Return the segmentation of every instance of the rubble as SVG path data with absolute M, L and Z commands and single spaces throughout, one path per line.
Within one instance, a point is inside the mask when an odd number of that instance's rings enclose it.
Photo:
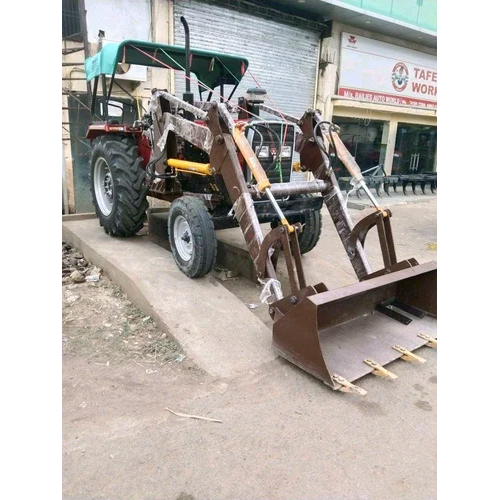
M 99 281 L 102 271 L 100 268 L 87 262 L 81 252 L 76 251 L 70 244 L 63 242 L 62 245 L 62 283 L 78 283 L 89 282 L 94 283 Z
M 81 283 L 85 281 L 85 277 L 84 276 L 80 271 L 76 270 L 75 270 L 70 274 L 69 278 L 75 283 Z

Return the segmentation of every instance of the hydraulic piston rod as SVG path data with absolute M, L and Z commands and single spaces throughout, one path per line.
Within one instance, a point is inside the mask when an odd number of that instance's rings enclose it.
M 236 125 L 233 130 L 233 137 L 235 142 L 248 165 L 253 175 L 257 182 L 256 186 L 259 192 L 265 193 L 273 206 L 282 224 L 287 227 L 288 232 L 292 233 L 294 230 L 294 226 L 289 224 L 285 216 L 279 206 L 271 190 L 271 184 L 263 168 L 243 132 L 241 128 Z

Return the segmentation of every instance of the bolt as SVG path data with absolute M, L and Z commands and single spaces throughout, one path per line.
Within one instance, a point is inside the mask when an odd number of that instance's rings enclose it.
M 222 144 L 224 140 L 223 139 L 222 135 L 217 135 L 215 138 L 216 143 L 218 144 Z
M 299 303 L 298 302 L 298 298 L 296 296 L 292 295 L 290 298 L 290 302 L 293 304 Z
M 285 229 L 283 226 L 280 226 L 279 231 L 280 233 L 284 233 Z
M 272 319 L 273 317 L 274 319 L 275 311 L 273 307 L 272 307 L 269 308 L 269 313 Z

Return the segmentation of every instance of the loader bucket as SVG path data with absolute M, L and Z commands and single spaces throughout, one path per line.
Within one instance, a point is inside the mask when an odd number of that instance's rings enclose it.
M 436 337 L 437 293 L 437 263 L 429 262 L 334 290 L 328 291 L 324 284 L 308 287 L 293 296 L 289 296 L 271 305 L 274 313 L 273 338 L 274 346 L 280 355 L 333 388 L 343 390 L 336 382 L 338 375 L 350 383 L 375 370 L 364 361 L 373 360 L 381 367 L 404 355 L 392 346 L 401 346 L 410 352 L 428 343 L 420 334 Z

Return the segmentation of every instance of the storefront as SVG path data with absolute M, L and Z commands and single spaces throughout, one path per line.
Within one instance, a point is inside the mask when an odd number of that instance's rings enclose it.
M 184 31 L 179 17 L 184 16 L 189 22 L 192 48 L 202 49 L 244 56 L 249 62 L 249 69 L 242 80 L 232 101 L 237 102 L 237 97 L 245 94 L 246 89 L 253 87 L 263 87 L 276 107 L 285 112 L 301 116 L 306 109 L 314 107 L 320 31 L 325 28 L 322 24 L 288 14 L 248 1 L 237 5 L 226 1 L 208 0 L 176 0 L 173 7 L 174 21 L 174 44 L 184 46 Z M 175 90 L 178 95 L 182 94 L 185 85 L 184 76 L 178 72 L 175 76 Z M 231 94 L 232 88 L 224 88 L 224 94 L 227 98 Z
M 345 32 L 341 34 L 339 77 L 336 95 L 332 98 L 333 112 L 333 121 L 341 127 L 341 136 L 363 171 L 381 165 L 386 173 L 413 173 L 432 172 L 437 170 L 437 56 Z

